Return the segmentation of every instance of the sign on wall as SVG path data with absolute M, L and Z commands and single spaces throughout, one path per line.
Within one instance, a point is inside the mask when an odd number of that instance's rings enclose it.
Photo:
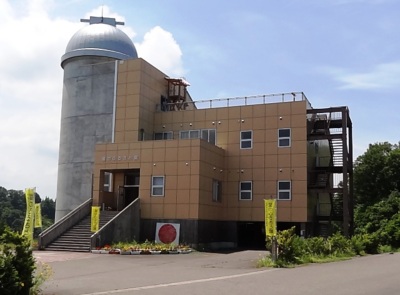
M 157 223 L 156 226 L 156 232 L 155 241 L 158 243 L 170 244 L 174 244 L 178 245 L 179 244 L 180 224 L 172 223 Z

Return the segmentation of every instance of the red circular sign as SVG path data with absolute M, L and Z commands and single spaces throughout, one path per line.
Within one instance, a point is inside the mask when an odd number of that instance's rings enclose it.
M 169 244 L 175 241 L 177 234 L 176 230 L 174 226 L 170 224 L 165 224 L 161 226 L 158 232 L 158 235 L 161 242 L 165 244 Z

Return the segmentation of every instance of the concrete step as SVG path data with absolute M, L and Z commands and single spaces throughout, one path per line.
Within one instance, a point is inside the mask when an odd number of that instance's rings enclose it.
M 94 233 L 90 231 L 91 227 L 91 221 L 90 216 L 80 221 L 80 222 L 67 231 L 46 247 L 46 250 L 59 251 L 84 252 L 89 252 L 91 245 L 90 236 Z M 103 226 L 116 216 L 120 212 L 110 211 L 102 211 L 100 215 L 100 221 L 99 226 L 102 227 Z
M 50 247 L 50 246 L 46 248 L 46 250 L 53 251 L 60 251 L 77 252 L 90 252 L 90 247 L 84 247 L 86 248 L 78 247 L 71 248 L 61 247 Z

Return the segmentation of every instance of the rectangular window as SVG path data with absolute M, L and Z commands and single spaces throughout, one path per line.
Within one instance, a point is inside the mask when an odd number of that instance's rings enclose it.
M 200 130 L 190 130 L 188 131 L 180 131 L 179 136 L 180 139 L 189 139 L 200 138 Z
M 203 129 L 199 130 L 196 130 L 180 131 L 179 136 L 180 139 L 191 139 L 200 138 L 205 140 L 209 142 L 210 143 L 215 144 L 216 142 L 216 130 L 214 129 Z
M 165 177 L 163 176 L 152 176 L 152 183 L 151 192 L 151 196 L 164 196 Z
M 210 143 L 215 145 L 216 141 L 216 130 L 214 129 L 202 129 L 201 132 L 201 138 L 205 140 Z
M 189 139 L 189 131 L 180 131 L 179 136 L 180 139 Z
M 112 192 L 112 173 L 108 172 L 104 172 L 104 178 L 103 191 L 106 192 Z
M 239 185 L 239 200 L 252 200 L 252 181 L 241 181 Z
M 240 148 L 243 149 L 251 149 L 252 147 L 252 133 L 254 133 L 250 130 L 251 131 L 241 131 L 240 134 Z
M 198 130 L 190 130 L 189 133 L 189 138 L 192 139 L 196 138 L 200 138 L 200 131 Z
M 212 201 L 216 202 L 220 202 L 221 201 L 222 185 L 220 181 L 213 179 L 212 186 Z
M 291 145 L 291 129 L 287 128 L 283 129 L 279 129 L 278 132 L 278 147 L 290 147 Z
M 164 140 L 173 139 L 173 132 L 171 131 L 167 131 L 169 132 L 159 132 L 154 134 L 154 140 Z
M 291 181 L 278 181 L 278 200 L 291 200 Z

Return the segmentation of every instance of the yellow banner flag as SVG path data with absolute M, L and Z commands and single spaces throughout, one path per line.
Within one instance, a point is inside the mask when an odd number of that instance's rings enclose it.
M 25 191 L 26 203 L 26 216 L 22 233 L 22 235 L 26 237 L 28 241 L 32 243 L 33 239 L 34 219 L 35 194 L 35 189 L 29 188 L 28 187 Z
M 42 223 L 41 208 L 41 203 L 36 203 L 35 206 L 34 223 L 34 227 L 36 228 L 40 228 L 42 227 Z
M 264 200 L 265 208 L 265 228 L 267 238 L 268 236 L 272 237 L 276 236 L 276 221 L 277 223 L 276 216 L 276 200 L 275 200 L 269 199 L 271 200 Z
M 98 206 L 92 206 L 91 211 L 91 232 L 96 232 L 99 230 L 100 216 L 100 207 Z

